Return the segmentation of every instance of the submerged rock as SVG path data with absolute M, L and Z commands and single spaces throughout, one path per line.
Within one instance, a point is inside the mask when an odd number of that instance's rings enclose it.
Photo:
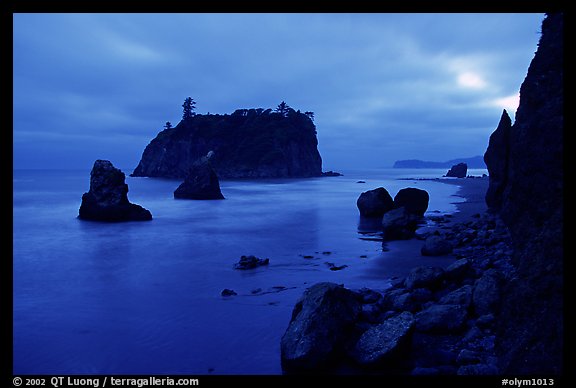
M 242 255 L 238 263 L 237 262 L 234 266 L 235 269 L 243 270 L 252 269 L 260 266 L 264 266 L 269 264 L 269 260 L 268 258 L 264 259 L 261 259 L 256 257 L 252 255 L 246 256 Z
M 410 239 L 415 236 L 415 232 L 422 217 L 409 212 L 403 207 L 391 210 L 384 214 L 382 221 L 383 235 L 385 240 L 399 240 Z
M 314 285 L 306 290 L 301 298 L 295 305 L 289 325 L 281 340 L 281 356 L 282 368 L 288 372 L 310 372 L 327 367 L 329 362 L 341 349 L 361 310 L 361 305 L 356 294 L 340 285 L 333 283 L 323 282 Z
M 238 293 L 231 289 L 223 289 L 221 292 L 221 296 L 226 297 L 234 296 Z
M 125 182 L 125 174 L 120 170 L 114 167 L 110 161 L 106 160 L 96 160 L 93 166 L 90 176 L 90 188 L 88 192 L 83 194 L 78 218 L 88 220 L 113 222 L 128 221 L 147 221 L 152 219 L 151 213 L 146 209 L 139 205 L 130 203 L 127 196 L 128 190 L 128 186 Z

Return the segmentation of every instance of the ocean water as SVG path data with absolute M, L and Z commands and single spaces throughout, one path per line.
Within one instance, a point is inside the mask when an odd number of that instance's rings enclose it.
M 384 169 L 367 171 L 344 171 L 345 176 L 302 179 L 247 180 L 221 181 L 225 201 L 174 200 L 173 192 L 180 182 L 175 180 L 127 177 L 129 200 L 150 210 L 154 218 L 151 222 L 103 223 L 78 220 L 77 216 L 82 194 L 89 189 L 89 170 L 15 170 L 13 174 L 13 373 L 18 374 L 280 374 L 280 339 L 289 322 L 293 306 L 306 288 L 317 282 L 332 281 L 353 288 L 387 289 L 392 273 L 408 272 L 401 264 L 385 265 L 395 254 L 395 242 L 390 242 L 384 252 L 382 244 L 363 232 L 355 201 L 361 192 L 383 185 L 393 197 L 403 187 L 418 187 L 428 191 L 431 198 L 428 213 L 454 213 L 458 186 L 431 181 L 398 178 L 440 178 L 445 170 Z M 270 259 L 270 265 L 247 271 L 234 270 L 233 266 L 243 254 Z M 225 298 L 219 293 L 226 288 L 235 290 L 239 295 Z M 328 263 L 349 266 L 340 271 L 330 271 Z M 471 174 L 480 175 L 486 170 L 471 170 Z

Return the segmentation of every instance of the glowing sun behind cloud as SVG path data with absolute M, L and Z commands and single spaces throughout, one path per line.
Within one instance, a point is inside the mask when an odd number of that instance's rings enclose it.
M 482 77 L 475 73 L 471 72 L 463 72 L 458 75 L 457 81 L 459 85 L 463 87 L 477 89 L 481 89 L 486 86 L 486 82 L 482 78 Z

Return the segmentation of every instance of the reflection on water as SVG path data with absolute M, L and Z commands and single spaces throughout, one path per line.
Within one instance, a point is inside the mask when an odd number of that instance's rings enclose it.
M 108 223 L 88 222 L 77 219 L 81 196 L 88 189 L 89 171 L 15 171 L 14 182 L 13 258 L 14 262 L 14 373 L 55 374 L 105 373 L 160 374 L 281 374 L 279 355 L 280 338 L 288 324 L 293 306 L 306 287 L 318 281 L 333 281 L 351 288 L 369 287 L 380 289 L 388 287 L 391 269 L 381 263 L 383 246 L 369 225 L 360 222 L 355 200 L 361 192 L 384 185 L 393 197 L 399 189 L 410 186 L 427 189 L 431 194 L 429 211 L 451 212 L 457 187 L 429 181 L 399 181 L 395 179 L 402 171 L 353 172 L 337 177 L 298 180 L 232 181 L 220 182 L 225 201 L 174 201 L 172 193 L 180 182 L 168 179 L 128 178 L 130 200 L 150 210 L 155 218 L 150 222 Z M 243 254 L 271 258 L 268 266 L 249 271 L 234 270 L 233 266 Z M 236 290 L 237 296 L 226 298 L 219 295 L 224 288 Z M 348 267 L 340 271 L 330 271 L 329 264 Z

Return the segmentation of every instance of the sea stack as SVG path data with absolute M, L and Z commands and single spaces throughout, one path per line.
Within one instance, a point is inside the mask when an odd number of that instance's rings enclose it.
M 220 199 L 225 199 L 221 192 L 218 177 L 211 164 L 210 161 L 215 152 L 211 151 L 206 156 L 201 158 L 194 163 L 192 165 L 185 180 L 174 192 L 174 198 L 181 199 L 207 200 Z
M 151 212 L 139 205 L 130 203 L 127 196 L 128 190 L 128 186 L 125 182 L 125 174 L 120 170 L 114 167 L 110 161 L 106 160 L 96 160 L 93 166 L 90 176 L 90 190 L 82 195 L 82 202 L 79 211 L 79 218 L 85 220 L 103 221 L 110 222 L 133 221 L 145 221 L 152 220 Z
M 457 164 L 452 166 L 447 173 L 446 176 L 447 177 L 465 178 L 467 174 L 467 169 L 468 167 L 466 163 L 459 163 Z

